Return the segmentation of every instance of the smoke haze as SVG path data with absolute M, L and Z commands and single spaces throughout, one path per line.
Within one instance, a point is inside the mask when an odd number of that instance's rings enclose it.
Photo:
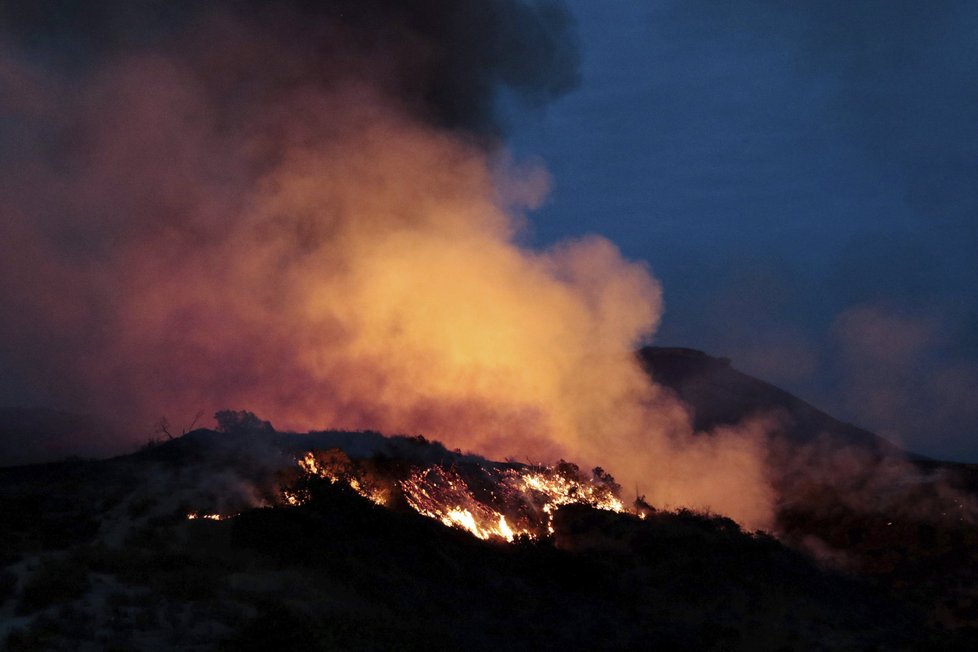
M 162 415 L 177 423 L 224 407 L 247 408 L 292 430 L 330 427 L 424 434 L 486 455 L 552 459 L 559 456 L 606 468 L 660 506 L 711 508 L 756 527 L 768 524 L 771 498 L 764 471 L 760 429 L 747 427 L 717 437 L 694 437 L 684 408 L 648 380 L 634 358 L 634 345 L 652 336 L 662 311 L 659 286 L 645 265 L 626 260 L 609 241 L 591 235 L 538 251 L 519 245 L 525 211 L 540 203 L 549 186 L 546 171 L 508 159 L 491 109 L 496 89 L 504 86 L 529 103 L 540 103 L 574 86 L 576 76 L 572 24 L 558 4 L 547 2 L 376 2 L 362 3 L 149 3 L 46 3 L 46 9 L 3 9 L 2 108 L 0 295 L 5 314 L 0 324 L 12 397 L 106 415 L 135 433 Z

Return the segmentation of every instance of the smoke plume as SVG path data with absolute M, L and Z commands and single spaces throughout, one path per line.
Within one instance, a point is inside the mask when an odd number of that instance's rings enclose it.
M 756 527 L 767 523 L 771 502 L 756 428 L 694 438 L 684 408 L 648 380 L 632 355 L 635 344 L 652 335 L 662 311 L 659 286 L 645 265 L 625 260 L 609 241 L 592 235 L 538 252 L 519 244 L 524 213 L 542 201 L 549 183 L 545 171 L 507 159 L 491 107 L 501 87 L 535 104 L 573 88 L 577 73 L 571 21 L 556 3 L 510 0 L 373 2 L 279 3 L 48 2 L 2 9 L 1 65 L 0 296 L 3 357 L 23 397 L 109 416 L 134 428 L 164 415 L 176 423 L 222 407 L 247 408 L 292 430 L 329 427 L 424 434 L 486 455 L 572 460 L 603 466 L 658 505 L 716 509 Z

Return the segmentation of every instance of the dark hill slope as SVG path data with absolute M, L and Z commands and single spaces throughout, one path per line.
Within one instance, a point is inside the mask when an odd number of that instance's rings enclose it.
M 639 353 L 642 364 L 655 381 L 673 390 L 690 409 L 697 430 L 708 431 L 718 426 L 732 425 L 755 415 L 773 415 L 784 422 L 784 434 L 797 444 L 811 443 L 820 438 L 827 437 L 841 444 L 858 446 L 866 450 L 887 454 L 904 454 L 901 450 L 890 442 L 870 432 L 837 420 L 795 396 L 768 383 L 738 371 L 732 367 L 729 359 L 711 356 L 698 350 L 682 348 L 644 347 Z
M 978 618 L 978 466 L 931 460 L 902 450 L 881 437 L 835 419 L 793 395 L 732 368 L 729 361 L 689 349 L 647 347 L 639 352 L 646 369 L 655 380 L 670 389 L 688 406 L 698 429 L 706 431 L 758 415 L 774 415 L 776 426 L 770 434 L 768 467 L 779 497 L 776 529 L 781 540 L 795 547 L 808 550 L 826 562 L 862 575 L 943 625 L 973 633 Z
M 256 463 L 270 451 L 286 451 L 304 440 L 296 434 L 198 432 L 133 455 L 100 462 L 82 461 L 0 470 L 0 524 L 4 553 L 0 566 L 0 628 L 8 649 L 231 649 L 235 650 L 528 649 L 734 649 L 899 648 L 949 640 L 943 632 L 926 628 L 920 616 L 859 581 L 824 571 L 806 557 L 767 536 L 746 534 L 725 518 L 651 512 L 645 520 L 579 506 L 564 507 L 556 514 L 552 539 L 512 544 L 481 541 L 408 510 L 380 508 L 340 485 L 313 481 L 306 504 L 248 509 L 228 521 L 187 520 L 188 510 L 219 507 L 245 484 L 258 494 L 269 489 L 276 463 Z M 406 450 L 419 461 L 453 454 L 422 440 L 394 440 L 363 434 L 379 456 Z M 318 433 L 303 441 L 327 443 L 343 438 L 356 446 L 358 433 Z

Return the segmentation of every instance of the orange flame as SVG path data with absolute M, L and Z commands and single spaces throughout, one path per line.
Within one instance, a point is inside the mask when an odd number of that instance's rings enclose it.
M 195 520 L 199 519 L 219 521 L 228 520 L 235 517 L 237 514 L 224 515 L 216 513 L 207 513 L 191 512 L 187 514 L 187 520 Z
M 562 463 L 555 466 L 515 466 L 507 468 L 479 468 L 476 479 L 466 479 L 460 471 L 436 465 L 411 471 L 408 477 L 394 482 L 400 495 L 411 509 L 451 527 L 459 528 L 481 539 L 499 539 L 511 542 L 520 537 L 533 539 L 553 533 L 553 515 L 557 507 L 569 504 L 585 504 L 598 509 L 622 512 L 626 510 L 610 477 L 583 478 L 574 464 Z M 344 483 L 359 494 L 377 504 L 389 504 L 389 495 L 380 492 L 364 480 L 362 472 L 341 451 L 311 452 L 298 459 L 298 466 L 305 474 L 326 479 L 333 483 Z M 284 501 L 292 506 L 309 500 L 308 494 L 285 490 L 283 494 Z

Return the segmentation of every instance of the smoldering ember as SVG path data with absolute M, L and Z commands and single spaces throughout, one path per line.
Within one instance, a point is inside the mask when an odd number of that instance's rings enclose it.
M 572 6 L 556 0 L 89 0 L 16 0 L 0 7 L 0 406 L 0 473 L 0 642 L 8 650 L 976 649 L 978 629 L 978 465 L 933 458 L 839 418 L 739 367 L 739 362 L 691 348 L 651 345 L 671 293 L 628 248 L 586 231 L 539 244 L 531 226 L 559 180 L 510 136 L 515 117 L 555 110 L 593 75 Z M 904 349 L 919 341 L 913 329 L 896 334 Z M 846 324 L 864 325 L 866 312 L 849 311 Z

